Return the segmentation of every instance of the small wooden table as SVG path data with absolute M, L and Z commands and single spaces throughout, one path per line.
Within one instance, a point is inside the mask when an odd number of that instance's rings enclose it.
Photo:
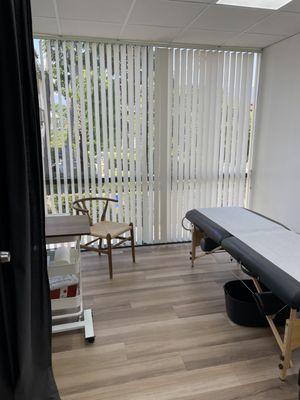
M 90 229 L 89 220 L 87 216 L 83 215 L 69 216 L 71 215 L 53 215 L 45 218 L 45 230 L 46 240 L 56 238 L 75 236 L 90 235 Z
M 89 342 L 94 342 L 95 337 L 94 333 L 92 311 L 91 309 L 83 310 L 82 293 L 82 288 L 80 254 L 80 239 L 82 235 L 90 235 L 90 226 L 88 217 L 83 215 L 78 216 L 60 215 L 53 215 L 45 218 L 45 229 L 46 243 L 49 244 L 72 242 L 77 242 L 76 248 L 78 252 L 79 266 L 79 302 L 80 312 L 70 313 L 58 317 L 53 316 L 53 320 L 62 319 L 75 318 L 79 320 L 74 322 L 60 323 L 52 326 L 52 333 L 57 333 L 84 329 L 85 333 L 85 339 Z M 61 301 L 68 301 L 68 299 L 61 299 Z

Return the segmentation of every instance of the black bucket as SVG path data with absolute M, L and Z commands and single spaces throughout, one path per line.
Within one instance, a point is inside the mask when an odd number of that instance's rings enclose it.
M 257 293 L 255 286 L 252 280 L 243 280 L 243 282 L 239 280 L 227 282 L 224 286 L 226 309 L 229 319 L 236 324 L 249 327 L 264 327 L 269 326 L 265 316 L 261 311 L 251 291 Z M 290 309 L 289 307 L 285 307 L 275 316 L 274 323 L 278 326 L 283 326 L 289 317 Z

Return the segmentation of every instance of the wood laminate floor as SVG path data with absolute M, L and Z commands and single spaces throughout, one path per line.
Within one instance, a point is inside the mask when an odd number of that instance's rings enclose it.
M 232 263 L 225 253 L 198 259 L 193 270 L 189 264 L 189 245 L 170 245 L 137 248 L 137 264 L 132 264 L 129 248 L 113 252 L 114 280 L 109 282 L 106 255 L 100 257 L 95 253 L 82 253 L 85 306 L 93 308 L 96 339 L 95 344 L 86 344 L 81 333 L 60 334 L 53 337 L 53 360 L 55 376 L 63 400 L 237 400 L 297 400 L 296 372 L 300 364 L 300 358 L 295 352 L 295 365 L 284 384 L 278 378 L 279 351 L 268 328 L 247 328 L 234 325 L 228 319 L 225 312 L 223 285 L 226 281 L 235 279 L 232 273 L 241 276 L 236 263 Z

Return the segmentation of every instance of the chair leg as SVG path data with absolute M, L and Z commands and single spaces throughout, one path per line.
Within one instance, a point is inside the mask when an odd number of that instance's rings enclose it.
M 131 242 L 132 258 L 132 259 L 135 264 L 135 251 L 134 234 L 134 230 L 133 223 L 130 223 L 131 229 L 130 227 L 131 237 Z
M 109 233 L 107 236 L 107 252 L 108 256 L 109 270 L 110 279 L 113 279 L 113 275 L 112 258 L 112 251 L 111 236 Z
M 101 256 L 102 243 L 102 239 L 99 239 L 98 249 L 99 251 L 99 256 Z

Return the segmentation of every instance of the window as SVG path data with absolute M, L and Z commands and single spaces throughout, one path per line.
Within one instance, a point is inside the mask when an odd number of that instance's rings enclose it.
M 259 60 L 260 55 L 255 53 L 212 50 L 158 48 L 125 44 L 110 44 L 74 41 L 36 39 L 38 85 L 40 93 L 41 119 L 43 146 L 45 200 L 47 213 L 72 213 L 71 205 L 75 198 L 93 196 L 118 197 L 118 206 L 110 210 L 110 217 L 121 222 L 125 221 L 135 223 L 137 243 L 167 242 L 188 239 L 181 226 L 181 220 L 188 208 L 219 205 L 241 205 L 245 203 L 248 190 Z M 99 217 L 100 209 L 98 205 L 91 211 L 95 222 Z

